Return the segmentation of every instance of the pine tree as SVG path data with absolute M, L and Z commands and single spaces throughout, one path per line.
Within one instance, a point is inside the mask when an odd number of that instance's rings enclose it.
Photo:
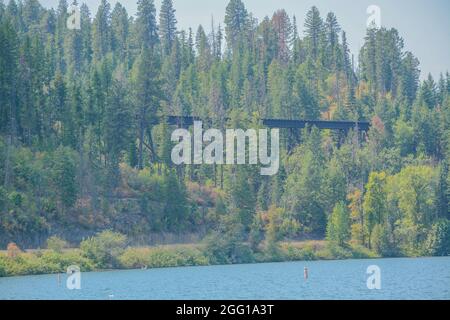
M 360 121 L 363 117 L 363 115 L 358 108 L 358 107 L 355 95 L 355 90 L 351 84 L 347 91 L 347 94 L 346 99 L 344 105 L 345 111 L 343 115 L 345 116 L 340 118 L 343 120 L 347 119 L 349 120 Z
M 99 60 L 105 56 L 111 49 L 111 42 L 112 38 L 111 27 L 111 9 L 110 5 L 107 0 L 102 0 L 93 23 L 93 36 L 92 34 L 93 44 L 92 42 L 93 49 L 94 59 Z
M 211 33 L 212 43 L 212 53 L 213 57 L 217 60 L 220 60 L 222 55 L 222 45 L 223 37 L 221 25 L 219 24 L 217 32 L 217 34 L 215 30 L 214 20 L 212 17 L 212 26 L 211 24 L 212 29 Z
M 82 34 L 80 30 L 71 30 L 67 33 L 65 37 L 64 46 L 65 66 L 71 71 L 76 73 L 81 71 L 82 65 L 83 41 Z M 77 6 L 76 0 L 72 4 L 73 6 Z
M 144 166 L 144 154 L 143 156 L 146 134 L 148 132 L 148 145 L 152 150 L 149 151 L 154 155 L 155 151 L 152 145 L 150 128 L 149 123 L 151 119 L 156 119 L 158 111 L 160 107 L 160 102 L 163 98 L 159 74 L 160 66 L 159 57 L 149 49 L 144 47 L 141 54 L 137 59 L 133 67 L 132 80 L 134 91 L 133 95 L 135 107 L 137 114 L 136 114 L 138 121 L 138 137 L 139 141 L 138 156 L 138 166 L 141 170 Z
M 447 84 L 445 79 L 442 73 L 440 73 L 440 76 L 438 84 L 438 102 L 439 106 L 442 106 L 445 101 L 445 99 L 447 95 Z
M 212 54 L 211 51 L 211 47 L 205 32 L 201 24 L 198 28 L 196 35 L 195 42 L 196 50 L 198 55 L 197 62 L 198 66 L 201 71 L 206 71 L 209 67 L 211 63 L 211 58 Z
M 434 109 L 437 105 L 438 100 L 437 93 L 437 87 L 435 82 L 431 74 L 429 74 L 428 77 L 423 83 L 420 90 L 420 96 L 419 98 L 422 102 L 424 104 L 430 109 Z
M 2 53 L 0 56 L 0 103 L 2 107 L 0 115 L 0 132 L 9 134 L 11 136 L 15 135 L 14 132 L 16 128 L 16 109 L 17 107 L 16 84 L 18 57 L 18 46 L 17 35 L 10 21 L 6 21 L 0 24 L 0 46 Z
M 158 29 L 156 21 L 156 10 L 153 0 L 138 0 L 138 8 L 136 21 L 137 39 L 138 43 L 141 47 L 153 49 L 159 41 L 158 33 Z
M 164 214 L 165 230 L 173 232 L 179 232 L 186 228 L 186 221 L 190 219 L 189 212 L 188 203 L 186 199 L 186 195 L 184 185 L 179 182 L 175 173 L 174 170 L 169 170 L 164 173 L 163 195 L 165 195 Z
M 55 39 L 56 51 L 57 62 L 57 66 L 60 72 L 65 73 L 66 67 L 64 57 L 64 40 L 66 36 L 67 30 L 67 26 L 66 26 L 68 15 L 68 5 L 67 0 L 60 0 L 58 4 L 57 15 L 57 19 Z
M 63 207 L 63 211 L 72 207 L 76 202 L 78 191 L 76 181 L 76 159 L 70 148 L 60 147 L 54 152 L 52 166 L 52 179 L 58 193 L 58 197 Z
M 365 39 L 365 43 L 363 47 L 360 52 L 360 57 L 361 73 L 362 79 L 368 82 L 370 89 L 370 93 L 374 96 L 376 96 L 378 90 L 378 86 L 376 78 L 377 63 L 376 60 L 376 36 L 377 30 L 374 28 L 368 28 L 367 33 Z
M 289 60 L 290 56 L 290 48 L 289 48 L 291 40 L 292 34 L 292 26 L 288 15 L 285 10 L 278 10 L 273 16 L 271 21 L 277 42 L 277 57 L 282 63 L 287 64 Z
M 111 20 L 112 36 L 112 47 L 113 51 L 117 54 L 119 60 L 125 62 L 128 57 L 128 47 L 129 25 L 129 17 L 127 12 L 125 8 L 119 3 L 117 3 L 114 8 L 112 14 Z
M 194 107 L 198 92 L 198 78 L 193 66 L 191 66 L 182 72 L 178 85 L 174 94 L 174 110 L 175 114 L 185 115 L 189 115 L 193 113 Z
M 177 31 L 176 27 L 177 21 L 175 15 L 176 10 L 174 9 L 172 0 L 163 0 L 161 7 L 159 18 L 159 30 L 162 47 L 163 51 L 165 55 L 170 55 L 176 36 Z
M 5 10 L 6 8 L 4 3 L 3 0 L 0 0 L 0 21 L 2 21 L 3 17 L 5 14 Z
M 299 114 L 292 118 L 298 118 L 310 120 L 315 120 L 319 118 L 320 114 L 319 103 L 315 92 L 311 87 L 307 85 L 308 82 L 303 72 L 299 70 L 296 75 L 295 79 L 293 80 L 294 86 L 294 96 L 296 99 L 296 103 L 292 104 L 291 108 L 298 108 Z
M 308 12 L 306 17 L 305 24 L 305 33 L 309 42 L 311 55 L 314 60 L 317 60 L 319 54 L 321 42 L 324 32 L 324 28 L 323 21 L 320 15 L 320 11 L 314 5 Z
M 82 42 L 82 49 L 83 47 L 82 57 L 84 64 L 89 64 L 91 61 L 93 52 L 92 47 L 92 29 L 90 13 L 88 6 L 84 2 L 80 8 L 80 22 Z
M 321 147 L 321 139 L 318 129 L 312 128 L 310 133 L 304 129 L 305 143 L 301 147 L 297 148 L 287 161 L 287 177 L 284 189 L 283 202 L 287 212 L 290 216 L 296 219 L 299 223 L 303 232 L 324 235 L 326 227 L 326 215 L 324 210 L 326 205 L 323 190 L 323 168 L 324 159 Z
M 326 50 L 328 58 L 328 67 L 336 70 L 338 66 L 338 60 L 337 53 L 338 55 L 337 47 L 339 44 L 339 33 L 342 31 L 333 12 L 329 12 L 326 19 L 325 26 L 326 37 L 327 45 L 327 50 Z
M 0 133 L 6 137 L 7 143 L 4 154 L 4 163 L 1 163 L 4 172 L 2 177 L 3 187 L 8 188 L 13 173 L 11 169 L 11 156 L 12 146 L 16 143 L 17 133 L 17 93 L 16 86 L 17 80 L 16 76 L 17 70 L 17 57 L 18 53 L 17 42 L 17 35 L 12 24 L 9 19 L 0 23 L 0 48 L 2 52 L 0 56 L 0 106 Z
M 129 145 L 130 137 L 130 131 L 131 115 L 130 104 L 128 94 L 128 84 L 127 86 L 123 65 L 116 70 L 115 75 L 110 93 L 108 97 L 108 103 L 105 111 L 104 130 L 104 137 L 107 161 L 107 189 L 114 190 L 118 185 L 120 176 L 119 165 L 122 157 L 122 153 L 126 150 Z
M 343 70 L 346 77 L 348 87 L 349 86 L 354 86 L 355 77 L 354 76 L 354 72 L 352 68 L 352 64 L 349 56 L 350 52 L 347 41 L 346 33 L 343 30 L 342 35 L 342 58 Z
M 238 42 L 244 39 L 246 35 L 246 31 L 249 21 L 248 13 L 243 2 L 240 0 L 230 0 L 226 8 L 225 23 L 225 28 L 226 38 L 228 46 L 231 50 L 235 50 Z
M 232 183 L 230 193 L 232 201 L 232 207 L 235 208 L 238 220 L 244 227 L 248 232 L 254 217 L 256 202 L 256 196 L 251 180 L 250 174 L 248 170 L 242 166 L 238 166 L 235 172 L 231 178 L 233 182 Z
M 161 70 L 161 78 L 163 83 L 162 87 L 164 92 L 164 95 L 167 99 L 168 109 L 172 109 L 173 105 L 174 93 L 176 91 L 177 83 L 179 79 L 181 71 L 182 65 L 181 56 L 181 52 L 180 43 L 177 37 L 173 43 L 173 47 L 169 56 L 166 56 L 163 64 Z M 173 110 L 167 110 L 170 112 Z
M 27 31 L 31 30 L 35 27 L 33 26 L 38 23 L 40 19 L 41 15 L 42 8 L 38 0 L 26 0 L 23 4 L 21 10 L 22 17 Z
M 411 52 L 407 52 L 404 57 L 402 61 L 402 70 L 400 84 L 400 93 L 406 100 L 408 106 L 411 106 L 416 97 L 418 88 L 420 72 L 419 67 L 419 61 Z

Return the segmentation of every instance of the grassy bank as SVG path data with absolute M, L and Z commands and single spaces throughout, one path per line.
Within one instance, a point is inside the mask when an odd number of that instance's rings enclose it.
M 8 255 L 8 252 L 0 252 L 0 277 L 46 274 L 64 273 L 68 266 L 75 265 L 79 266 L 83 272 L 96 271 L 108 269 L 129 269 L 192 266 L 201 266 L 221 264 L 277 262 L 359 258 L 375 258 L 376 254 L 359 247 L 353 247 L 343 248 L 331 246 L 326 241 L 304 241 L 300 242 L 281 243 L 275 248 L 258 250 L 258 252 L 242 252 L 240 257 L 238 253 L 226 260 L 218 259 L 206 244 L 178 245 L 151 247 L 129 247 L 122 250 L 115 250 L 118 248 L 101 248 L 95 245 L 97 251 L 93 254 L 92 248 L 87 248 L 87 244 L 82 244 L 81 249 L 67 249 L 59 250 L 51 249 L 20 252 L 14 256 Z

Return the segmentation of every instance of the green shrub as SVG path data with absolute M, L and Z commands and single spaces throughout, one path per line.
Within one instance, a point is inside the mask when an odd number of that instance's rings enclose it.
M 204 241 L 205 245 L 205 254 L 211 264 L 229 264 L 250 263 L 255 261 L 255 258 L 251 249 L 250 246 L 240 241 L 233 235 L 223 235 L 218 233 L 214 233 L 206 237 Z
M 54 236 L 53 236 L 48 239 L 47 240 L 47 248 L 50 250 L 52 250 L 58 253 L 62 253 L 64 249 L 65 249 L 68 247 L 68 243 L 64 240 L 58 237 Z
M 365 247 L 361 245 L 352 245 L 351 247 L 353 259 L 368 259 L 380 257 L 376 253 Z
M 398 255 L 398 250 L 389 239 L 388 230 L 385 225 L 377 224 L 373 229 L 371 239 L 372 249 L 381 256 L 386 257 L 392 257 Z
M 331 242 L 327 244 L 327 245 L 324 249 L 320 250 L 316 253 L 316 256 L 320 259 L 329 260 L 333 260 L 348 259 L 352 258 L 352 252 L 347 248 L 342 247 L 337 245 L 337 244 Z
M 450 221 L 446 219 L 441 219 L 432 226 L 425 244 L 425 250 L 427 254 L 434 256 L 446 256 L 450 255 Z
M 85 272 L 90 271 L 95 269 L 93 262 L 86 258 L 82 254 L 79 250 L 71 250 L 64 253 L 59 253 L 52 251 L 48 251 L 44 253 L 40 259 L 44 264 L 48 264 L 57 266 L 58 272 L 66 272 L 68 267 L 74 265 L 79 266 L 81 270 Z
M 313 247 L 308 245 L 303 248 L 296 248 L 290 245 L 285 249 L 285 254 L 286 260 L 293 261 L 309 261 L 314 260 L 316 259 L 316 255 Z
M 207 257 L 200 250 L 196 249 L 188 249 L 182 248 L 184 249 L 178 249 L 177 251 L 178 261 L 178 265 L 181 266 L 195 266 L 208 265 L 209 261 Z
M 141 268 L 145 266 L 148 266 L 148 249 L 131 248 L 127 248 L 123 253 L 123 254 L 119 256 L 118 260 L 119 260 L 121 266 L 127 269 L 134 269 Z
M 45 274 L 62 273 L 66 272 L 67 268 L 72 265 L 77 265 L 84 271 L 90 271 L 94 269 L 93 263 L 83 256 L 79 250 L 72 250 L 62 254 L 52 251 L 29 253 L 24 253 L 14 258 L 3 256 L 0 255 L 0 277 L 5 276 L 13 276 L 32 275 Z
M 159 248 L 128 248 L 119 258 L 120 264 L 125 268 L 129 269 L 146 267 L 151 268 L 173 267 L 186 266 L 191 266 L 208 265 L 209 262 L 206 256 L 198 249 L 189 249 L 181 248 L 183 249 Z
M 0 277 L 5 277 L 7 275 L 6 268 L 5 260 L 6 258 L 2 256 L 0 256 Z
M 153 268 L 174 267 L 178 266 L 177 263 L 177 258 L 175 253 L 162 249 L 156 249 L 151 251 L 150 255 L 148 257 L 148 267 Z
M 96 267 L 104 269 L 109 268 L 113 268 L 119 266 L 120 264 L 117 259 L 123 252 L 125 248 L 127 239 L 126 236 L 121 234 L 110 231 L 104 231 L 95 236 L 83 241 L 80 245 L 80 248 L 84 256 L 93 262 Z
M 3 260 L 4 267 L 6 276 L 31 275 L 52 273 L 57 269 L 57 265 L 41 263 L 35 255 L 28 254 L 26 255 L 22 255 L 15 258 L 10 258 L 8 257 Z
M 219 238 L 215 235 L 211 235 L 204 239 L 205 245 L 205 252 L 208 258 L 212 264 L 230 264 L 231 260 L 229 254 L 229 246 L 224 239 Z
M 8 197 L 10 203 L 16 207 L 21 207 L 25 200 L 25 196 L 21 193 L 16 191 L 14 191 L 10 193 Z

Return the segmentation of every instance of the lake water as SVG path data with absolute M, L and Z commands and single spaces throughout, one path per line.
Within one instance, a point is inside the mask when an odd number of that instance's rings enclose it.
M 179 299 L 183 300 L 222 299 L 240 300 L 255 299 L 292 299 L 296 300 L 311 299 L 450 299 L 450 257 L 438 258 L 390 259 L 329 261 L 275 263 L 243 265 L 196 267 L 81 273 L 81 290 L 68 290 L 66 286 L 67 275 L 61 275 L 59 283 L 57 275 L 30 276 L 24 277 L 0 278 L 0 299 L 98 299 L 102 300 L 115 299 L 160 299 L 164 300 Z M 367 280 L 370 275 L 366 274 L 367 268 L 372 265 L 377 265 L 381 271 L 381 290 L 368 290 Z M 309 279 L 304 281 L 304 267 L 309 268 Z

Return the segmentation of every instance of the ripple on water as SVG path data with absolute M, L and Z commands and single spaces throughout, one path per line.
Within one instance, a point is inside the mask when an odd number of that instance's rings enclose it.
M 391 259 L 297 262 L 244 265 L 174 268 L 82 273 L 82 289 L 71 291 L 65 288 L 66 275 L 61 276 L 59 283 L 56 275 L 30 276 L 24 277 L 0 278 L 0 299 L 98 299 L 103 300 L 116 299 L 229 299 L 233 300 L 262 299 L 450 299 L 450 257 L 443 258 Z M 382 290 L 369 290 L 366 285 L 367 276 L 366 271 L 369 265 L 378 265 L 381 270 Z M 303 270 L 306 265 L 309 271 L 309 280 L 303 278 Z

